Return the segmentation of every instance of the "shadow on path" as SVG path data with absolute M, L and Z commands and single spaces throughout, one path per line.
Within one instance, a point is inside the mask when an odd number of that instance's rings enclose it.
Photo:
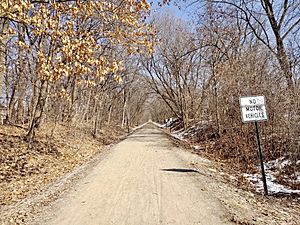
M 161 169 L 161 171 L 172 172 L 187 173 L 199 173 L 199 171 L 191 169 L 177 168 L 170 168 L 168 169 Z

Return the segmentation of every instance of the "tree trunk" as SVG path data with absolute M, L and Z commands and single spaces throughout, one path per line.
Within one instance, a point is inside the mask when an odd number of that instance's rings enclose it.
M 287 84 L 290 90 L 294 91 L 294 85 L 293 81 L 292 72 L 291 70 L 289 61 L 285 50 L 284 45 L 281 39 L 277 41 L 277 56 L 280 66 L 280 67 L 284 74 L 287 82 Z
M 23 52 L 21 48 L 19 46 L 19 50 L 18 61 L 19 62 L 18 69 L 18 80 L 17 89 L 18 93 L 17 108 L 16 119 L 16 123 L 22 123 L 24 120 L 24 107 L 23 100 L 25 92 L 25 71 L 23 59 Z M 19 40 L 21 41 L 23 40 L 22 31 L 23 33 L 22 25 L 19 25 L 19 29 L 20 33 L 19 36 Z
M 89 93 L 88 98 L 85 109 L 81 118 L 80 122 L 82 123 L 83 121 L 88 122 L 87 114 L 88 114 L 90 108 L 91 102 L 92 90 L 90 90 Z
M 125 90 L 127 88 L 124 88 L 123 97 L 123 105 L 122 120 L 121 127 L 123 128 L 125 124 L 126 120 L 126 116 L 127 104 L 127 98 L 126 94 L 127 94 Z
M 127 108 L 126 104 L 127 105 L 125 100 L 123 107 L 122 118 L 122 122 L 121 127 L 123 128 L 125 123 L 126 117 L 126 106 Z
M 2 97 L 2 88 L 5 72 L 6 74 L 6 46 L 8 37 L 3 35 L 2 38 L 2 43 L 0 38 L 0 97 Z M 5 33 L 7 30 L 9 26 L 9 21 L 6 19 L 2 19 L 4 18 L 0 19 L 0 33 Z
M 285 50 L 284 43 L 284 38 L 281 33 L 281 24 L 276 19 L 274 13 L 273 3 L 272 3 L 268 0 L 263 0 L 262 5 L 266 13 L 273 32 L 276 39 L 277 56 L 280 66 L 280 67 L 284 74 L 289 88 L 293 93 L 294 86 L 293 84 L 292 73 L 289 62 L 288 57 Z M 280 18 L 283 19 L 284 17 Z
M 28 128 L 28 132 L 26 136 L 28 143 L 29 141 L 29 146 L 31 146 L 31 144 L 34 140 L 35 136 L 35 132 L 37 128 L 39 128 L 44 111 L 45 106 L 47 98 L 48 90 L 48 83 L 44 80 L 42 80 L 41 83 L 38 97 L 36 103 L 33 108 L 33 110 L 31 114 L 32 118 Z
M 111 117 L 113 105 L 112 103 L 109 108 L 108 119 L 107 123 L 109 127 L 111 121 Z

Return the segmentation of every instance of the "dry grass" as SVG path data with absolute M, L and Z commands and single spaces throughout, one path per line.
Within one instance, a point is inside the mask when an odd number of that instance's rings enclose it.
M 80 126 L 71 126 L 47 124 L 41 127 L 36 139 L 31 148 L 28 148 L 28 144 L 25 140 L 26 129 L 20 127 L 5 125 L 0 125 L 0 182 L 0 205 L 9 205 L 17 202 L 37 192 L 41 191 L 48 185 L 59 177 L 85 162 L 96 154 L 100 152 L 102 146 L 110 144 L 126 133 L 118 127 L 111 128 L 107 128 L 99 132 L 99 136 L 93 138 L 89 131 L 88 127 Z

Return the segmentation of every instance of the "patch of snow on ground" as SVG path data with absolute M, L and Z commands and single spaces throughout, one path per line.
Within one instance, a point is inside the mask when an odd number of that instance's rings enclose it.
M 284 157 L 281 157 L 275 160 L 270 161 L 266 163 L 265 162 L 265 166 L 266 170 L 278 170 L 278 169 L 280 170 L 284 168 L 286 166 L 291 165 L 291 161 L 289 160 L 284 160 Z
M 173 133 L 171 133 L 171 137 L 172 136 L 177 139 L 182 140 L 184 140 L 184 133 L 185 133 L 184 129 L 181 129 Z
M 268 191 L 271 193 L 288 193 L 286 194 L 295 193 L 300 193 L 300 190 L 293 190 L 283 185 L 276 183 L 276 179 L 275 175 L 277 170 L 277 172 L 282 169 L 286 166 L 291 165 L 291 161 L 290 160 L 286 160 L 284 159 L 286 158 L 282 157 L 275 160 L 270 161 L 265 163 L 265 170 L 267 183 Z M 261 175 L 257 174 L 243 174 L 244 177 L 251 183 L 256 186 L 256 190 L 259 191 L 263 190 L 263 183 L 261 177 Z M 296 182 L 300 182 L 300 172 L 297 176 Z
M 268 190 L 269 193 L 285 193 L 289 194 L 294 193 L 300 193 L 300 190 L 293 190 L 289 188 L 275 182 L 276 179 L 274 175 L 270 173 L 266 173 L 266 177 Z M 255 174 L 248 174 L 244 173 L 243 176 L 252 184 L 256 186 L 256 190 L 259 191 L 263 190 L 263 183 L 261 177 L 261 175 Z

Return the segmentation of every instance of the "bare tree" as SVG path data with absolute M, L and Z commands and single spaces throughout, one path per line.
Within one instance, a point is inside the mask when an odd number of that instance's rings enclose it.
M 145 58 L 140 61 L 147 75 L 144 77 L 150 86 L 168 106 L 175 116 L 182 120 L 184 127 L 188 127 L 191 121 L 195 119 L 200 107 L 201 97 L 201 93 L 198 92 L 198 87 L 203 85 L 201 66 L 202 57 L 195 45 L 192 32 L 187 30 L 185 24 L 181 21 L 176 19 L 169 15 L 157 20 L 164 21 L 160 24 L 157 24 L 159 30 L 158 37 L 160 40 L 157 50 L 150 58 Z M 163 27 L 165 29 L 159 29 Z
M 296 0 L 268 1 L 270 0 L 252 1 L 239 0 L 227 1 L 209 0 L 208 3 L 211 2 L 218 5 L 221 5 L 221 9 L 216 13 L 224 14 L 228 13 L 244 21 L 246 29 L 249 28 L 256 38 L 268 48 L 277 58 L 281 69 L 285 77 L 288 87 L 292 90 L 294 86 L 293 75 L 291 67 L 291 59 L 289 59 L 286 48 L 286 45 L 291 35 L 299 33 L 300 29 L 300 20 L 299 16 L 300 12 L 300 2 Z

